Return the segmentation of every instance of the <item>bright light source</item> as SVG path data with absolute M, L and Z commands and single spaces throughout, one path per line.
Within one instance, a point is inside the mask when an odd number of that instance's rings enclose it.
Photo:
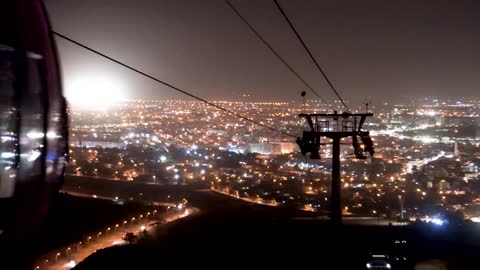
M 27 133 L 26 136 L 31 139 L 37 139 L 42 138 L 44 137 L 44 133 L 42 132 L 31 131 Z
M 85 76 L 81 78 L 77 78 L 73 81 L 66 81 L 66 96 L 72 107 L 76 107 L 80 109 L 103 110 L 110 108 L 125 99 L 124 90 L 121 83 L 117 80 L 97 75 L 90 76 Z
M 472 217 L 470 220 L 473 222 L 480 223 L 480 217 Z
M 183 209 L 183 204 L 178 204 L 177 207 L 179 210 Z
M 440 226 L 444 224 L 444 221 L 438 218 L 432 218 L 431 221 L 433 224 L 438 225 Z
M 76 262 L 73 260 L 71 260 L 64 265 L 64 266 L 68 268 L 72 268 L 76 266 Z
M 369 262 L 368 264 L 367 262 L 366 267 L 370 269 L 371 268 L 371 264 Z
M 166 156 L 162 155 L 160 158 L 160 160 L 163 164 L 167 159 Z
M 147 230 L 146 229 L 146 227 L 145 226 L 141 226 L 140 230 L 143 231 Z
M 1 152 L 0 157 L 3 158 L 11 158 L 16 156 L 16 154 L 12 152 Z
M 388 263 L 387 262 L 386 266 L 389 270 L 391 267 L 392 266 Z

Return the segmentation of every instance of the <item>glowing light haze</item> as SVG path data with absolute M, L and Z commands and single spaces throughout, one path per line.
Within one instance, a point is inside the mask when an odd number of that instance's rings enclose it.
M 67 81 L 65 84 L 65 91 L 66 97 L 70 105 L 76 109 L 93 110 L 106 110 L 118 104 L 126 99 L 125 91 L 126 93 L 125 85 L 123 84 L 117 79 L 96 75 L 88 75 L 75 78 L 71 81 Z

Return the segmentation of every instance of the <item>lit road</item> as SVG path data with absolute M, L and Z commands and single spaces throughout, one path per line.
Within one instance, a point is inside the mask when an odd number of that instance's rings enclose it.
M 443 151 L 441 151 L 438 155 L 430 157 L 431 158 L 426 158 L 413 161 L 409 161 L 404 167 L 405 167 L 407 173 L 412 173 L 412 170 L 413 166 L 418 166 L 416 167 L 420 170 L 422 166 L 424 166 L 433 161 L 435 161 L 439 159 L 440 158 L 445 156 L 445 152 Z
M 62 190 L 59 192 L 66 194 L 67 194 L 78 197 L 91 198 L 106 200 L 112 201 L 116 199 L 112 197 L 101 196 L 94 194 L 88 194 L 71 191 L 68 191 Z M 177 206 L 173 203 L 169 203 L 154 201 L 152 201 L 153 205 L 158 206 L 167 206 L 174 207 Z
M 343 217 L 343 224 L 350 224 L 370 226 L 405 226 L 409 224 L 408 222 L 398 222 L 391 220 L 375 217 Z M 211 191 L 215 192 L 248 202 L 272 206 L 278 206 L 277 204 L 271 203 L 260 199 L 244 198 L 239 197 L 216 189 L 211 189 Z M 299 217 L 293 219 L 306 220 L 330 220 L 330 218 L 326 216 L 318 216 L 316 217 Z M 309 210 L 301 209 L 300 210 L 307 211 Z
M 253 198 L 255 199 L 249 198 L 236 196 L 232 194 L 216 189 L 211 189 L 211 191 L 221 194 L 229 196 L 247 202 L 256 204 L 260 204 L 272 206 L 278 206 L 277 204 L 273 202 L 269 202 L 264 200 L 260 198 Z
M 190 215 L 198 213 L 199 209 L 191 207 L 187 207 L 181 211 L 173 211 L 170 213 L 161 213 L 156 210 L 135 216 L 130 217 L 120 224 L 112 224 L 112 226 L 104 229 L 102 231 L 94 232 L 89 236 L 82 240 L 71 244 L 62 248 L 51 252 L 39 258 L 33 269 L 43 269 L 56 270 L 73 268 L 77 264 L 98 250 L 106 248 L 110 246 L 128 244 L 122 239 L 126 232 L 131 232 L 138 236 L 143 231 L 147 233 L 152 230 L 157 226 L 183 218 Z M 113 198 L 89 194 L 85 194 L 74 192 L 64 192 L 71 195 L 76 196 L 107 200 L 113 200 Z M 156 205 L 163 205 L 172 206 L 172 204 L 157 202 L 152 202 Z

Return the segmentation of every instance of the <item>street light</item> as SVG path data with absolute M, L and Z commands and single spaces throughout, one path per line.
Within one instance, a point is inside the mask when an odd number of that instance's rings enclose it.
M 87 241 L 88 243 L 90 241 L 92 237 L 90 236 L 88 236 Z
M 49 261 L 47 258 L 44 262 L 44 265 L 47 265 Z
M 142 213 L 139 217 L 139 219 L 142 219 L 143 217 Z
M 66 250 L 66 254 L 68 257 L 68 254 L 71 249 L 69 246 Z
M 126 219 L 125 221 L 124 219 L 123 224 L 126 225 L 127 223 Z
M 77 245 L 77 249 L 78 251 L 82 243 L 81 240 Z
M 102 234 L 100 231 L 97 235 L 97 239 L 100 238 L 98 237 L 102 235 Z
M 132 217 L 131 221 L 131 225 L 135 219 L 135 217 Z
M 401 210 L 400 217 L 403 222 L 404 216 L 404 208 L 403 204 L 402 197 L 400 194 L 398 197 L 400 205 Z
M 119 226 L 119 224 L 116 224 L 115 227 L 114 231 L 115 230 L 116 231 Z
M 58 261 L 58 257 L 60 256 L 60 253 L 58 252 L 55 257 L 55 260 Z
M 107 231 L 108 233 L 111 229 L 109 226 L 107 229 Z

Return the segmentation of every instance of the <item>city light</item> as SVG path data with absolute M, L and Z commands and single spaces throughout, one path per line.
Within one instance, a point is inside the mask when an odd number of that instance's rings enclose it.
M 65 267 L 71 269 L 69 268 L 74 268 L 76 266 L 76 262 L 73 260 L 71 260 L 64 265 Z
M 71 118 L 83 125 L 72 124 L 72 137 L 71 160 L 75 160 L 75 166 L 67 172 L 79 176 L 103 177 L 118 180 L 143 181 L 153 184 L 172 184 L 176 185 L 205 184 L 210 190 L 224 192 L 236 198 L 256 203 L 282 205 L 291 200 L 298 203 L 298 209 L 312 211 L 328 211 L 330 182 L 322 180 L 328 179 L 330 171 L 328 161 L 332 153 L 330 147 L 321 147 L 322 160 L 315 162 L 303 158 L 298 151 L 298 146 L 288 137 L 259 127 L 254 133 L 239 119 L 226 115 L 222 115 L 200 102 L 173 100 L 138 100 L 125 102 L 107 112 L 75 112 Z M 378 151 L 375 155 L 375 167 L 367 160 L 349 159 L 350 149 L 342 150 L 344 165 L 341 172 L 342 192 L 348 202 L 345 206 L 351 215 L 382 217 L 389 211 L 408 220 L 414 216 L 424 220 L 423 209 L 429 205 L 438 204 L 446 210 L 451 207 L 452 196 L 464 197 L 468 186 L 479 176 L 478 165 L 474 156 L 458 155 L 459 147 L 455 147 L 453 137 L 435 135 L 436 130 L 460 130 L 453 122 L 446 126 L 438 120 L 442 117 L 454 117 L 461 113 L 454 104 L 443 108 L 423 106 L 400 106 L 386 109 L 366 123 L 372 131 L 372 141 Z M 303 110 L 292 103 L 244 102 L 231 102 L 232 109 L 243 110 L 248 117 L 255 118 L 259 109 L 271 121 L 278 121 L 278 127 L 300 134 L 304 128 L 298 120 L 298 114 Z M 472 144 L 457 142 L 463 148 L 474 147 L 475 139 L 465 137 L 461 139 Z M 153 157 L 145 156 L 146 146 L 155 152 Z M 294 188 L 300 192 L 291 195 L 284 187 Z M 109 149 L 115 149 L 116 155 L 108 158 Z M 215 127 L 211 126 L 215 118 L 221 116 L 223 121 L 216 121 Z M 91 164 L 91 171 L 82 168 L 82 164 Z M 417 199 L 422 201 L 414 208 L 410 206 Z M 326 143 L 332 143 L 328 138 L 320 138 Z M 350 138 L 345 138 L 342 142 L 348 144 Z M 244 154 L 252 154 L 249 160 Z M 469 153 L 475 153 L 475 149 L 471 148 Z M 90 142 L 91 146 L 83 147 Z
M 433 218 L 432 217 L 431 222 L 436 225 L 441 226 L 445 223 L 445 221 L 439 218 Z

